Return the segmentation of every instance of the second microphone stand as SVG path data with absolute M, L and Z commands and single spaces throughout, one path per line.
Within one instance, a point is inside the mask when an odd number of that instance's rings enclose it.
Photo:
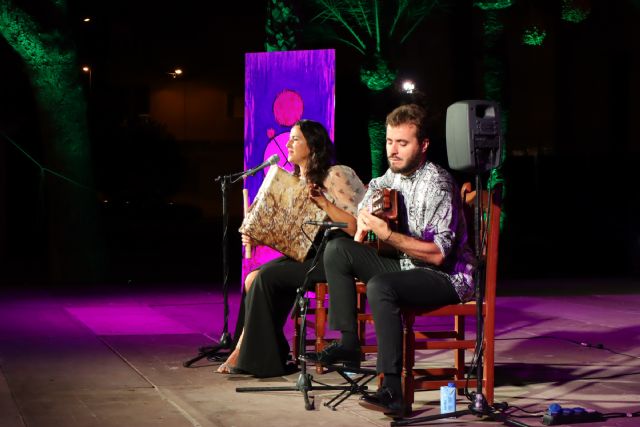
M 325 391 L 336 390 L 341 392 L 324 405 L 334 410 L 338 405 L 352 394 L 365 392 L 367 388 L 366 384 L 376 376 L 375 372 L 359 369 L 355 372 L 358 376 L 351 378 L 343 369 L 335 370 L 351 385 L 313 385 L 313 376 L 307 372 L 307 364 L 304 357 L 299 358 L 301 370 L 295 386 L 275 387 L 236 387 L 236 392 L 288 391 L 302 391 L 306 409 L 312 411 L 315 407 L 313 398 L 308 396 L 310 391 L 319 390 Z M 294 308 L 299 310 L 301 322 L 299 340 L 299 347 L 303 353 L 306 347 L 306 330 L 307 324 L 306 319 L 309 303 L 309 298 L 305 296 L 309 283 L 310 274 L 317 266 L 325 246 L 331 233 L 331 228 L 326 228 L 311 265 L 304 278 L 302 285 L 298 288 Z
M 219 176 L 215 180 L 221 182 L 223 228 L 222 247 L 223 281 L 224 317 L 223 331 L 218 344 L 214 346 L 199 347 L 199 354 L 193 358 L 183 363 L 183 366 L 187 367 L 199 360 L 206 357 L 209 360 L 214 360 L 219 361 L 226 360 L 229 354 L 221 355 L 217 354 L 222 350 L 231 350 L 233 341 L 231 336 L 228 331 L 229 303 L 228 305 L 228 279 L 229 275 L 228 254 L 228 222 L 229 218 L 228 209 L 228 189 L 229 185 L 239 181 L 244 178 L 255 175 L 258 172 L 270 166 L 276 165 L 280 159 L 278 155 L 274 154 L 264 162 L 258 166 L 248 170 L 229 175 Z

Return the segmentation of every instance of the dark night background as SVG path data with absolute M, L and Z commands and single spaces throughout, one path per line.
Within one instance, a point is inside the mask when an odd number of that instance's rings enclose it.
M 266 2 L 257 1 L 210 5 L 191 0 L 174 3 L 120 0 L 107 2 L 70 2 L 80 65 L 92 64 L 91 80 L 82 75 L 88 101 L 95 180 L 95 199 L 100 208 L 100 228 L 105 247 L 106 283 L 132 286 L 156 283 L 221 283 L 221 193 L 215 177 L 243 170 L 243 133 L 244 53 L 264 51 Z M 502 107 L 508 112 L 507 157 L 503 167 L 507 184 L 505 220 L 500 251 L 500 277 L 510 279 L 553 277 L 637 277 L 640 272 L 640 235 L 637 180 L 640 142 L 636 129 L 640 112 L 640 39 L 638 2 L 591 0 L 591 14 L 581 24 L 561 20 L 560 1 L 542 1 L 517 1 L 505 12 L 505 34 L 498 45 L 505 69 Z M 446 166 L 443 115 L 448 105 L 463 99 L 485 99 L 482 82 L 481 13 L 470 1 L 460 1 L 428 17 L 406 45 L 398 46 L 393 55 L 400 79 L 413 78 L 420 92 L 419 98 L 442 115 L 431 158 Z M 49 283 L 47 268 L 49 248 L 38 167 L 0 135 L 0 278 L 3 283 Z M 337 48 L 336 119 L 335 136 L 339 162 L 352 166 L 366 183 L 371 178 L 366 120 L 371 109 L 387 111 L 409 98 L 391 90 L 373 98 L 359 82 L 360 57 L 344 45 L 311 39 L 302 33 L 298 48 Z M 43 149 L 31 90 L 20 59 L 5 41 L 0 38 L 0 130 L 38 160 Z M 242 217 L 241 185 L 230 191 L 230 229 L 231 280 L 238 281 L 240 273 L 240 241 L 236 232 Z M 531 24 L 543 25 L 548 35 L 542 47 L 522 45 L 522 30 Z M 168 74 L 178 65 L 186 71 L 178 80 Z M 299 14 L 304 22 L 310 12 L 300 6 Z M 87 14 L 94 19 L 87 25 L 80 19 Z M 456 172 L 459 181 L 472 178 Z

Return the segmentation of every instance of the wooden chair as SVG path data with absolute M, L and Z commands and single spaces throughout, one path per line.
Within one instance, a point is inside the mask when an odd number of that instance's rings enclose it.
M 314 338 L 308 338 L 304 341 L 306 346 L 312 346 L 315 352 L 320 352 L 327 346 L 328 342 L 326 338 L 327 309 L 326 302 L 329 290 L 327 282 L 319 282 L 315 284 L 315 295 L 312 306 L 308 310 L 308 314 L 314 317 L 312 321 L 307 318 L 307 327 L 313 328 Z M 355 285 L 356 289 L 356 300 L 358 316 L 358 336 L 360 340 L 364 360 L 365 353 L 373 353 L 377 352 L 377 346 L 366 343 L 366 332 L 367 324 L 373 324 L 372 316 L 366 312 L 366 285 L 362 282 L 356 281 Z M 299 341 L 301 326 L 301 317 L 297 311 L 294 316 L 294 330 L 292 348 L 293 358 L 297 361 L 301 351 L 299 347 Z M 316 372 L 320 374 L 325 372 L 321 365 L 316 365 Z
M 435 309 L 402 308 L 403 324 L 403 360 L 402 381 L 404 405 L 404 415 L 411 414 L 415 391 L 436 389 L 451 382 L 460 390 L 466 386 L 465 373 L 465 350 L 473 350 L 476 343 L 475 339 L 471 340 L 465 338 L 465 317 L 476 317 L 476 301 L 463 304 L 449 305 Z M 482 311 L 484 321 L 483 348 L 483 368 L 482 391 L 488 403 L 492 405 L 494 398 L 494 334 L 497 264 L 501 203 L 500 196 L 501 192 L 499 188 L 493 191 L 490 198 L 486 191 L 483 195 L 484 199 L 481 226 L 481 237 L 486 230 L 486 244 L 480 262 L 484 264 L 484 281 L 485 287 Z M 454 356 L 453 367 L 440 367 L 418 368 L 414 365 L 417 350 L 452 350 Z M 414 330 L 415 320 L 424 317 L 453 317 L 453 329 L 421 331 Z M 468 203 L 474 199 L 473 194 L 468 192 L 470 185 L 465 185 L 463 192 L 463 200 Z M 472 378 L 467 385 L 476 389 L 477 381 Z M 473 230 L 473 222 L 470 220 L 469 229 Z

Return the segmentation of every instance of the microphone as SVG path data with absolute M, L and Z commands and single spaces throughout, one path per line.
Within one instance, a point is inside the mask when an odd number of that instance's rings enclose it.
M 248 170 L 242 173 L 240 177 L 243 178 L 248 176 L 252 176 L 256 173 L 269 166 L 274 165 L 278 163 L 280 159 L 278 155 L 274 154 L 274 155 L 270 156 L 267 160 L 260 165 L 254 168 Z
M 322 227 L 328 227 L 347 228 L 349 225 L 345 222 L 320 221 L 315 221 L 311 220 L 309 221 L 305 221 L 304 224 L 315 225 Z

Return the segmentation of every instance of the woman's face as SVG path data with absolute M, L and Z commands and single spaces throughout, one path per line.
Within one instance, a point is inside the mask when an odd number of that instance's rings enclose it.
M 290 132 L 290 137 L 286 145 L 288 152 L 288 161 L 299 166 L 305 166 L 310 155 L 310 150 L 306 140 L 299 126 L 293 126 Z

